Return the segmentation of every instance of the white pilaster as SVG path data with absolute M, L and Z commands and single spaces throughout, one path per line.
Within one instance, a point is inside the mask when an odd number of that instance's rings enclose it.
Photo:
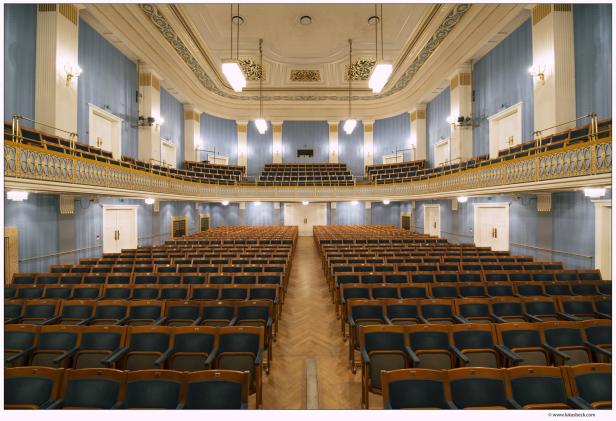
M 338 131 L 339 121 L 328 121 L 329 129 L 329 163 L 339 163 Z
M 203 149 L 200 136 L 200 112 L 194 108 L 194 106 L 190 104 L 184 104 L 184 159 L 188 161 L 199 161 L 200 159 L 197 149 Z
M 78 69 L 78 33 L 79 11 L 76 7 L 70 4 L 39 4 L 37 13 L 35 102 L 35 116 L 26 116 L 51 126 L 73 133 L 77 132 L 77 90 L 78 78 L 74 77 L 67 81 L 67 72 Z M 55 131 L 47 127 L 41 125 L 36 127 L 50 133 Z M 58 130 L 56 134 L 67 137 L 67 133 Z M 87 139 L 81 141 L 88 143 Z
M 371 165 L 373 164 L 373 140 L 374 120 L 369 121 L 363 121 L 364 135 L 364 166 Z
M 414 153 L 413 160 L 423 160 L 427 159 L 426 130 L 426 104 L 420 104 L 410 111 L 410 139 L 411 147 L 414 148 Z
M 238 166 L 247 166 L 247 129 L 248 121 L 236 121 L 237 132 L 237 136 Z
M 272 163 L 282 163 L 282 122 L 272 122 L 273 147 L 273 158 Z
M 141 96 L 139 111 L 139 115 L 145 118 L 151 117 L 159 121 L 161 120 L 160 109 L 160 83 L 161 79 L 150 67 L 145 67 L 141 69 L 139 76 L 139 84 Z M 160 128 L 160 124 L 156 123 L 140 127 L 139 132 L 139 142 L 138 155 L 140 160 L 147 162 L 151 160 L 160 161 L 161 155 Z
M 457 68 L 454 74 L 450 79 L 450 96 L 451 100 L 450 111 L 450 117 L 457 121 L 458 117 L 471 117 L 472 111 L 472 93 L 470 65 L 464 65 Z M 456 124 L 451 124 L 450 149 L 451 161 L 466 160 L 472 157 L 472 126 L 459 126 Z
M 538 72 L 543 73 L 543 79 L 533 76 L 534 124 L 534 130 L 541 130 L 576 119 L 575 86 L 575 61 L 574 50 L 572 4 L 542 4 L 534 7 L 532 13 L 532 29 L 533 69 Z M 543 131 L 541 135 L 548 135 L 575 126 L 575 122 Z

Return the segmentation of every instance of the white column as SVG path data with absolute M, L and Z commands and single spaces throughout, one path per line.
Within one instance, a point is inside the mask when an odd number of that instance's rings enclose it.
M 77 91 L 78 77 L 67 78 L 68 73 L 74 73 L 78 68 L 78 33 L 79 11 L 76 7 L 70 4 L 39 4 L 38 9 L 36 31 L 36 49 L 35 116 L 25 116 L 54 127 L 71 132 L 77 132 Z M 48 132 L 55 132 L 48 127 L 40 125 L 38 129 Z M 57 130 L 56 134 L 66 137 L 66 133 Z M 81 139 L 86 144 L 88 139 Z
M 237 133 L 237 137 L 238 165 L 247 167 L 247 129 L 248 121 L 236 121 Z
M 239 220 L 239 225 L 242 226 L 246 225 L 245 219 L 246 209 L 246 202 L 239 202 L 239 216 L 240 222 Z
M 455 122 L 460 117 L 470 117 L 472 113 L 472 93 L 470 65 L 464 65 L 457 68 L 454 74 L 450 79 L 450 96 L 451 100 L 450 111 L 450 116 Z M 473 154 L 472 141 L 472 126 L 460 126 L 452 123 L 450 141 L 450 147 L 451 159 L 454 161 L 459 160 L 463 161 L 471 158 Z
M 369 121 L 363 121 L 364 135 L 364 164 L 365 166 L 373 164 L 373 138 L 374 120 Z
M 196 150 L 198 148 L 203 149 L 200 136 L 200 112 L 194 108 L 194 106 L 190 104 L 184 104 L 184 159 L 187 161 L 199 161 L 200 159 L 199 155 Z
M 328 121 L 329 129 L 329 163 L 338 163 L 339 161 L 338 134 L 339 121 Z
M 139 77 L 139 83 L 141 95 L 139 115 L 145 118 L 151 117 L 158 121 L 161 119 L 160 110 L 160 84 L 161 78 L 150 67 L 143 67 L 140 72 Z M 160 124 L 156 123 L 140 127 L 139 132 L 139 142 L 138 155 L 140 160 L 147 162 L 151 160 L 160 161 L 161 155 L 160 128 Z
M 410 139 L 411 147 L 414 147 L 414 152 L 413 160 L 427 160 L 426 127 L 426 104 L 420 104 L 410 111 Z
M 272 122 L 273 146 L 273 158 L 272 163 L 282 163 L 282 122 Z
M 371 225 L 372 223 L 372 218 L 371 203 L 370 201 L 366 201 L 365 204 L 365 209 L 364 224 L 367 225 Z
M 330 206 L 331 210 L 330 215 L 330 225 L 338 225 L 337 218 L 337 202 L 330 202 Z
M 533 77 L 534 123 L 534 130 L 541 130 L 576 119 L 575 82 L 575 66 L 572 6 L 568 4 L 541 4 L 532 9 L 532 31 L 533 69 L 543 74 L 543 80 L 539 77 Z M 575 123 L 543 131 L 542 135 L 548 135 L 575 126 Z

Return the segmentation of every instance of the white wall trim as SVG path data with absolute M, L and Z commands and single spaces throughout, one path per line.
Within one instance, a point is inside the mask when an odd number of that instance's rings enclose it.
M 122 150 L 122 125 L 123 119 L 91 103 L 88 103 L 89 110 L 88 113 L 88 131 L 89 137 L 88 141 L 90 146 L 96 146 L 96 134 L 93 129 L 94 124 L 93 122 L 95 117 L 100 117 L 112 123 L 113 127 L 112 140 L 112 149 L 111 151 L 115 159 L 120 159 Z
M 499 126 L 504 120 L 512 118 L 515 119 L 513 132 L 511 134 L 513 137 L 513 142 L 508 146 L 510 147 L 522 143 L 522 122 L 523 102 L 519 102 L 488 117 L 489 127 L 489 142 L 490 158 L 494 158 L 498 157 L 498 152 L 503 148 L 499 147 L 501 143 Z
M 610 208 L 610 217 L 611 215 L 612 201 L 609 199 L 591 200 L 595 208 L 595 268 L 601 271 L 603 279 L 612 279 L 611 272 L 611 263 L 605 260 L 612 258 L 611 253 L 611 230 L 606 230 L 604 223 L 605 221 L 602 214 L 605 209 Z M 603 245 L 605 240 L 609 241 L 609 249 L 604 248 Z M 608 256 L 604 256 L 607 252 Z

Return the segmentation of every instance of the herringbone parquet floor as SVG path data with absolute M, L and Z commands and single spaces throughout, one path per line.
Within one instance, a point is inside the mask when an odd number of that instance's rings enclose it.
M 340 331 L 340 321 L 336 319 L 335 310 L 330 297 L 318 254 L 312 237 L 300 237 L 294 257 L 292 270 L 279 327 L 277 342 L 274 343 L 272 368 L 269 375 L 264 375 L 263 384 L 263 409 L 306 409 L 306 358 L 314 358 L 317 368 L 319 409 L 360 409 L 361 383 L 360 373 L 353 375 L 350 369 L 347 357 L 348 345 L 342 338 Z M 379 396 L 371 394 L 371 407 L 377 407 L 383 403 Z

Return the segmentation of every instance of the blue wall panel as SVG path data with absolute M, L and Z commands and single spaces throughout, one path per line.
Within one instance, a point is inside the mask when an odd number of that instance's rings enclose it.
M 161 137 L 169 140 L 176 145 L 176 152 L 177 168 L 182 168 L 184 160 L 184 114 L 183 105 L 174 97 L 163 88 L 160 88 L 160 112 L 164 122 L 160 129 Z
M 400 226 L 400 214 L 402 206 L 402 202 L 392 202 L 388 205 L 386 205 L 381 202 L 373 202 L 371 206 L 371 224 L 376 225 L 392 225 L 397 227 Z
M 612 85 L 612 4 L 573 4 L 573 9 L 576 88 L 576 111 L 578 118 L 593 112 L 597 113 L 600 119 L 612 117 L 611 103 Z
M 211 151 L 215 149 L 216 155 L 229 156 L 229 164 L 233 165 L 237 165 L 237 130 L 235 120 L 231 120 L 220 118 L 203 113 L 200 119 L 200 129 L 201 139 L 204 145 L 204 148 Z M 201 158 L 202 161 L 207 159 L 207 153 L 203 152 Z
M 409 148 L 410 142 L 410 118 L 409 113 L 402 113 L 402 114 L 384 119 L 376 120 L 374 124 L 373 151 L 374 164 L 383 164 L 383 155 L 393 154 L 397 150 Z M 404 153 L 404 160 L 410 160 L 409 150 Z
M 327 163 L 329 159 L 329 127 L 327 121 L 284 121 L 282 129 L 282 161 L 285 163 Z M 297 149 L 313 149 L 315 155 L 311 158 L 304 157 L 300 158 L 297 157 Z
M 35 115 L 35 79 L 37 6 L 33 4 L 5 4 L 4 9 L 4 120 L 11 120 L 13 114 L 19 114 L 34 119 Z M 24 122 L 25 126 L 31 127 L 30 123 Z
M 556 250 L 585 255 L 594 255 L 594 204 L 580 191 L 576 192 L 553 193 L 552 198 L 553 228 L 553 248 Z M 590 259 L 561 253 L 554 253 L 554 259 L 563 262 L 567 268 L 594 268 L 594 259 Z
M 271 125 L 268 121 L 268 129 L 262 136 L 258 131 L 254 125 L 254 121 L 250 121 L 248 125 L 247 140 L 247 175 L 250 177 L 255 177 L 259 175 L 264 168 L 265 164 L 272 163 L 273 159 L 273 135 Z
M 532 32 L 530 19 L 513 32 L 486 55 L 474 64 L 472 85 L 474 93 L 473 109 L 474 124 L 479 126 L 473 128 L 473 154 L 476 156 L 489 153 L 489 126 L 488 117 L 501 111 L 517 103 L 522 101 L 522 141 L 532 139 L 533 127 L 533 90 L 532 79 L 528 73 L 528 69 L 532 64 Z
M 364 175 L 364 139 L 363 122 L 359 121 L 353 132 L 349 136 L 344 132 L 343 127 L 344 121 L 340 121 L 338 133 L 338 157 L 340 163 L 345 163 L 353 175 L 361 177 Z
M 80 19 L 79 26 L 78 58 L 82 73 L 78 81 L 78 132 L 81 142 L 88 144 L 89 102 L 123 119 L 122 126 L 122 155 L 134 157 L 138 157 L 138 130 L 135 126 L 138 112 L 136 100 L 136 93 L 138 86 L 136 65 L 126 57 L 85 22 Z
M 427 104 L 426 117 L 426 136 L 427 160 L 428 166 L 434 166 L 434 145 L 443 138 L 449 138 L 451 133 L 450 125 L 445 121 L 450 114 L 450 90 L 447 88 Z
M 274 202 L 261 202 L 258 206 L 253 202 L 247 202 L 245 209 L 245 225 L 252 226 L 279 225 L 280 221 L 274 219 Z
M 37 257 L 59 252 L 59 201 L 58 196 L 48 195 L 30 194 L 27 200 L 20 202 L 16 202 L 4 199 L 4 221 L 5 227 L 17 227 L 18 231 L 19 255 L 19 260 Z M 48 272 L 50 264 L 58 264 L 58 257 L 54 256 L 21 263 L 19 265 L 20 272 Z
M 352 202 L 337 202 L 336 207 L 336 215 L 337 219 L 336 224 L 339 225 L 361 225 L 365 224 L 365 207 L 364 202 L 358 202 L 358 204 L 352 204 Z
M 211 226 L 214 228 L 222 226 L 236 226 L 240 225 L 239 204 L 229 204 L 228 206 L 224 206 L 218 203 L 209 203 L 206 208 L 209 212 L 211 217 Z

